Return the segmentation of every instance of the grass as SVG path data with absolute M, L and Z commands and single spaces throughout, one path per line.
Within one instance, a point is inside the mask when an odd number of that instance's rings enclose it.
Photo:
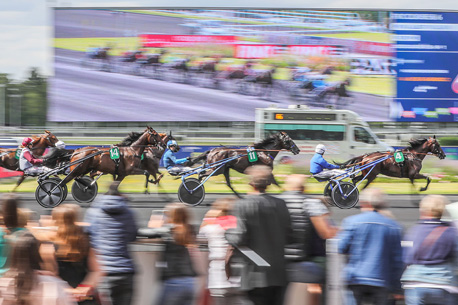
M 323 37 L 336 38 L 347 39 L 358 40 L 374 42 L 387 43 L 392 43 L 391 37 L 389 33 L 379 33 L 359 32 L 354 32 L 350 33 L 345 33 L 323 34 L 315 34 L 312 36 Z

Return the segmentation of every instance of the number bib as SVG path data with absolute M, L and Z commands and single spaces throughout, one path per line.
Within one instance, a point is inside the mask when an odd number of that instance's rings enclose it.
M 15 155 L 15 159 L 19 159 L 20 157 L 20 155 L 22 151 L 22 149 L 18 148 L 20 149 L 16 149 Z
M 120 158 L 120 154 L 119 149 L 118 147 L 114 147 L 109 150 L 110 154 L 110 157 L 112 160 L 116 160 Z
M 396 152 L 395 151 L 394 156 L 395 162 L 399 163 L 404 161 L 405 160 L 404 157 L 403 153 L 400 151 Z
M 258 156 L 256 151 L 252 148 L 247 148 L 247 154 L 249 163 L 250 162 L 254 162 L 258 161 Z

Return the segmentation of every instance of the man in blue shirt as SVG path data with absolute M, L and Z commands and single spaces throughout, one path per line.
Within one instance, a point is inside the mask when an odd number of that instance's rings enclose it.
M 322 144 L 318 144 L 315 150 L 315 154 L 312 158 L 310 162 L 310 171 L 316 179 L 327 179 L 335 175 L 342 173 L 344 171 L 337 171 L 334 169 L 339 169 L 339 166 L 332 164 L 328 163 L 323 157 L 323 155 L 326 151 L 326 147 Z M 323 170 L 328 169 L 325 171 Z
M 167 142 L 167 146 L 168 148 L 166 152 L 164 153 L 163 158 L 163 162 L 164 166 L 171 175 L 177 175 L 183 172 L 185 172 L 192 169 L 191 167 L 186 167 L 185 164 L 190 158 L 184 158 L 178 159 L 175 157 L 175 153 L 179 150 L 177 142 L 175 140 L 171 140 Z
M 360 204 L 362 213 L 345 218 L 342 223 L 340 232 L 337 238 L 339 253 L 348 255 L 348 262 L 343 271 L 346 284 L 351 292 L 348 296 L 347 304 L 361 305 L 364 299 L 369 299 L 369 304 L 382 305 L 387 305 L 390 294 L 399 294 L 401 290 L 400 278 L 403 270 L 401 239 L 402 228 L 398 223 L 386 215 L 390 215 L 388 210 L 389 206 L 384 193 L 377 189 L 368 189 L 361 193 Z

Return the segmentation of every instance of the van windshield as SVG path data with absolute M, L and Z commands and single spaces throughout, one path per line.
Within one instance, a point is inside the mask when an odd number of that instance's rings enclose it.
M 376 142 L 369 132 L 364 128 L 360 127 L 355 127 L 354 130 L 354 141 L 359 142 L 361 142 L 369 144 L 376 144 Z
M 293 140 L 298 141 L 344 141 L 345 127 L 344 125 L 308 124 L 265 124 L 264 127 L 265 133 L 265 137 L 268 137 L 272 135 L 281 131 L 285 131 Z

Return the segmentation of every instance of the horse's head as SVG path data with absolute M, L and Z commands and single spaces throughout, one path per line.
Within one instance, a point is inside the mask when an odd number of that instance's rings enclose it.
M 145 133 L 147 133 L 147 144 L 151 145 L 160 146 L 165 146 L 165 144 L 162 139 L 161 137 L 152 127 L 148 126 L 147 125 L 147 130 L 146 128 Z
M 429 150 L 432 154 L 436 155 L 439 159 L 444 159 L 446 156 L 435 136 L 431 137 L 429 137 L 429 138 L 426 143 L 426 144 L 429 148 Z
M 47 130 L 45 130 L 45 134 L 41 135 L 40 138 L 44 139 L 46 145 L 51 147 L 55 147 L 55 144 L 59 141 L 57 137 L 54 134 Z
M 278 134 L 278 138 L 280 139 L 282 146 L 282 148 L 290 151 L 295 155 L 299 154 L 300 150 L 294 142 L 286 132 L 281 132 Z

